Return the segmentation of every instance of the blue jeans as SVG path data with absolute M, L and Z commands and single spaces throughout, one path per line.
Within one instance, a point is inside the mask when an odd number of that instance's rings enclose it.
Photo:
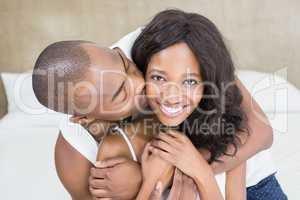
M 247 188 L 247 200 L 286 200 L 288 199 L 286 195 L 284 193 L 276 178 L 274 174 L 272 174 L 255 185 Z

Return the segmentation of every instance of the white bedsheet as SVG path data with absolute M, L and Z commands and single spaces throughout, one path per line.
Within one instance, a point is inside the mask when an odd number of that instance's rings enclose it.
M 289 200 L 299 200 L 300 182 L 300 120 L 300 113 L 290 113 L 288 114 L 281 114 L 273 115 L 273 117 L 269 117 L 271 123 L 274 130 L 274 142 L 272 148 L 272 152 L 274 161 L 278 170 L 277 176 L 284 190 L 288 194 Z
M 55 116 L 43 115 L 34 117 L 24 114 L 11 113 L 0 121 L 0 199 L 9 200 L 25 199 L 36 200 L 44 199 L 45 200 L 51 200 L 55 199 L 64 200 L 71 199 L 60 183 L 55 171 L 54 160 L 54 147 L 58 132 L 58 128 L 54 124 L 59 121 L 60 116 Z M 279 170 L 277 176 L 288 195 L 290 200 L 297 200 L 300 189 L 300 144 L 299 146 L 300 136 L 299 132 L 300 126 L 300 113 L 290 113 L 289 115 L 281 114 L 275 115 L 271 121 L 275 131 L 275 135 L 273 149 L 274 160 Z M 48 120 L 49 126 L 44 123 Z
M 19 199 L 38 200 L 51 200 L 55 199 L 60 200 L 66 200 L 70 198 L 67 192 L 65 191 L 56 174 L 54 162 L 54 147 L 58 133 L 58 128 L 55 126 L 38 126 L 37 121 L 33 122 L 32 118 L 21 115 L 18 117 L 15 115 L 9 115 L 3 120 L 6 123 L 0 123 L 0 199 L 5 200 L 15 200 Z M 30 123 L 35 123 L 35 126 L 34 126 Z M 38 120 L 36 117 L 34 119 Z

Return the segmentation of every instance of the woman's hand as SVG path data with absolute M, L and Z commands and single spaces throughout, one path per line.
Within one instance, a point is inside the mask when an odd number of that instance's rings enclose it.
M 149 150 L 150 145 L 151 144 L 147 143 L 144 149 L 142 156 L 142 174 L 143 180 L 142 187 L 141 187 L 136 199 L 137 200 L 151 199 L 155 199 L 159 197 L 164 190 L 171 182 L 173 176 L 174 168 L 171 164 L 157 156 L 153 155 L 152 154 Z M 156 187 L 158 183 L 159 183 L 160 187 Z
M 149 149 L 154 155 L 157 155 L 167 161 L 174 165 L 184 173 L 193 179 L 197 186 L 198 192 L 199 190 L 200 199 L 206 200 L 210 199 L 219 200 L 224 199 L 219 189 L 212 170 L 207 162 L 198 151 L 194 146 L 190 140 L 184 135 L 176 131 L 171 131 L 171 130 L 166 133 L 160 133 L 157 137 L 152 143 Z
M 193 178 L 199 176 L 199 171 L 204 171 L 211 170 L 209 165 L 192 143 L 186 136 L 177 131 L 170 130 L 166 132 L 168 133 L 160 132 L 158 135 L 151 143 L 149 149 L 153 154 L 158 156 L 167 161 L 178 168 L 185 174 Z
M 173 165 L 157 156 L 153 155 L 149 150 L 150 146 L 150 143 L 147 143 L 144 149 L 142 156 L 142 168 L 143 180 L 150 183 L 150 182 L 155 184 L 157 181 L 161 181 L 162 183 L 163 188 L 167 187 L 171 182 L 172 177 L 174 172 L 174 167 Z
M 189 177 L 184 174 L 177 168 L 175 170 L 172 187 L 167 198 L 167 200 L 195 200 L 197 197 L 197 188 L 193 180 Z M 149 200 L 160 200 L 162 196 L 162 183 L 158 182 L 155 187 L 155 188 L 151 194 Z

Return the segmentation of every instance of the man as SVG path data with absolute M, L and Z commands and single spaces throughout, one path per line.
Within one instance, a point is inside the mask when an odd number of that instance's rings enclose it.
M 51 109 L 56 111 L 74 115 L 84 115 L 91 118 L 103 119 L 113 121 L 125 119 L 129 116 L 135 115 L 145 104 L 143 92 L 144 86 L 144 81 L 142 76 L 133 63 L 127 59 L 120 50 L 99 47 L 93 43 L 85 41 L 66 41 L 52 44 L 45 49 L 39 57 L 35 65 L 33 77 L 33 88 L 36 96 L 40 103 Z M 96 148 L 95 155 L 97 152 L 97 142 L 98 138 L 92 138 L 86 135 L 90 142 L 87 149 L 79 146 L 85 143 L 80 139 L 84 134 L 77 134 L 73 131 L 69 132 L 64 128 L 65 132 L 59 134 L 57 142 L 55 155 L 58 174 L 62 182 L 71 195 L 73 199 L 92 199 L 88 186 L 88 178 L 90 174 L 90 170 L 96 160 L 96 155 L 90 157 L 89 149 Z M 121 160 L 124 165 L 128 163 L 133 166 L 137 165 L 133 161 L 127 160 Z M 133 183 L 135 188 L 141 181 L 139 176 Z M 61 122 L 66 128 L 70 128 L 67 124 L 63 124 L 69 120 Z M 136 170 L 130 169 L 127 174 Z M 123 195 L 122 191 L 117 194 Z M 81 147 L 82 151 L 78 151 Z

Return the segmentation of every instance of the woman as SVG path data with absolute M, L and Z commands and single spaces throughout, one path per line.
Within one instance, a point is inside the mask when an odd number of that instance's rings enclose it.
M 201 199 L 219 199 L 223 198 L 218 188 L 211 169 L 209 165 L 197 149 L 205 149 L 210 153 L 209 162 L 215 161 L 221 156 L 227 153 L 230 146 L 234 147 L 233 155 L 237 148 L 246 137 L 247 129 L 247 119 L 241 106 L 242 96 L 238 87 L 239 83 L 234 74 L 234 66 L 230 55 L 223 41 L 222 36 L 213 23 L 201 15 L 174 10 L 168 10 L 160 13 L 146 26 L 134 44 L 132 51 L 133 60 L 144 74 L 147 82 L 146 91 L 150 106 L 162 123 L 168 126 L 178 126 L 180 131 L 169 131 L 167 135 L 162 133 L 145 149 L 169 162 L 193 179 L 197 186 Z M 226 198 L 245 199 L 245 164 L 244 163 L 227 173 L 226 184 Z M 272 193 L 276 193 L 276 199 L 287 199 L 279 186 Z M 272 194 L 268 193 L 267 199 L 272 199 Z M 255 194 L 248 197 L 256 199 Z M 143 186 L 139 196 L 143 193 Z
M 228 170 L 228 168 L 233 169 L 232 166 L 239 169 L 238 163 L 242 163 L 238 160 L 246 160 L 256 153 L 270 146 L 258 147 L 258 144 L 271 144 L 271 142 L 265 142 L 267 133 L 272 132 L 264 123 L 257 119 L 255 112 L 262 113 L 256 104 L 253 109 L 250 95 L 238 80 L 234 81 L 233 66 L 230 56 L 222 40 L 221 36 L 212 23 L 205 18 L 198 15 L 185 13 L 171 10 L 159 13 L 150 24 L 146 27 L 141 35 L 136 42 L 133 52 L 134 59 L 145 74 L 149 66 L 145 64 L 153 63 L 152 58 L 158 53 L 178 43 L 182 42 L 187 44 L 188 48 L 184 45 L 178 46 L 174 49 L 184 49 L 190 55 L 188 59 L 182 58 L 185 60 L 193 60 L 196 62 L 190 62 L 191 66 L 187 66 L 186 62 L 182 62 L 182 66 L 186 68 L 193 67 L 193 69 L 198 69 L 196 76 L 201 78 L 204 91 L 197 94 L 203 95 L 195 112 L 191 113 L 188 118 L 182 116 L 175 120 L 168 121 L 159 111 L 161 106 L 157 103 L 165 102 L 159 98 L 154 99 L 152 106 L 158 110 L 157 114 L 163 116 L 159 119 L 167 125 L 180 124 L 180 131 L 186 133 L 196 147 L 202 147 L 210 153 L 210 161 L 220 158 L 224 161 L 224 157 L 218 157 L 223 154 L 234 153 L 234 146 L 239 143 L 239 136 L 244 135 L 247 126 L 243 111 L 240 107 L 240 96 L 245 97 L 242 102 L 244 108 L 247 114 L 250 137 L 246 144 L 238 150 L 238 155 L 233 158 L 227 157 L 230 161 L 226 167 L 219 164 L 223 169 L 219 171 L 226 171 L 228 176 L 235 171 L 239 172 L 244 170 Z M 258 168 L 252 167 L 251 179 L 248 184 L 247 193 L 248 199 L 259 199 L 258 196 L 263 197 L 262 199 L 272 199 L 272 194 L 278 194 L 275 199 L 286 199 L 273 174 L 269 176 L 274 170 L 260 170 L 261 164 Z M 162 96 L 168 97 L 178 93 L 172 88 L 165 90 L 171 94 L 164 92 L 162 85 L 173 85 L 174 82 L 179 85 L 179 92 L 183 82 L 176 78 L 162 77 L 166 74 L 154 74 L 153 79 L 152 88 L 158 88 L 159 94 L 167 94 Z M 197 171 L 189 165 L 182 166 L 182 164 L 195 162 L 179 162 L 178 157 L 188 158 L 191 156 L 180 156 L 173 158 L 173 163 L 180 169 L 185 167 L 189 167 L 188 173 L 196 175 Z M 162 103 L 172 108 L 164 107 L 161 110 L 172 115 L 177 112 L 183 113 L 180 108 L 178 111 L 177 102 Z M 179 153 L 186 152 L 185 149 L 190 149 L 192 153 L 196 152 L 189 143 L 187 139 L 182 139 L 186 141 L 180 146 L 185 146 L 184 151 L 179 151 Z M 179 55 L 172 54 L 166 57 L 176 58 L 176 64 L 167 59 L 166 66 L 179 64 Z M 187 114 L 193 108 L 198 100 L 196 93 L 189 106 L 185 111 Z M 151 147 L 146 148 L 155 152 L 154 148 L 161 146 L 154 142 L 151 150 Z M 183 81 L 185 85 L 193 84 L 198 81 Z M 153 65 L 159 65 L 162 59 L 156 59 Z M 102 188 L 109 180 L 102 180 L 103 184 L 97 186 Z M 194 121 L 198 122 L 198 127 L 193 129 Z M 201 162 L 201 167 L 205 166 L 206 162 Z M 242 91 L 242 95 L 239 94 L 237 87 Z M 198 158 L 195 163 L 199 163 L 202 159 Z M 266 189 L 271 187 L 272 189 L 269 193 Z M 164 71 L 169 73 L 169 69 L 164 69 Z M 206 127 L 215 127 L 209 130 Z M 103 169 L 94 169 L 100 172 Z M 92 176 L 91 181 L 97 178 Z M 176 72 L 172 67 L 172 73 Z M 154 97 L 159 95 L 153 93 Z M 220 68 L 220 66 L 225 66 L 225 68 Z M 221 127 L 220 131 L 216 127 Z M 254 163 L 251 158 L 250 163 Z M 218 171 L 214 167 L 214 172 Z M 233 180 L 228 178 L 226 181 Z M 221 126 L 212 126 L 217 124 Z M 163 140 L 161 137 L 158 141 Z M 244 176 L 236 176 L 241 178 Z M 261 192 L 257 196 L 257 192 Z M 189 89 L 186 91 L 193 91 Z M 241 130 L 237 131 L 239 127 Z

